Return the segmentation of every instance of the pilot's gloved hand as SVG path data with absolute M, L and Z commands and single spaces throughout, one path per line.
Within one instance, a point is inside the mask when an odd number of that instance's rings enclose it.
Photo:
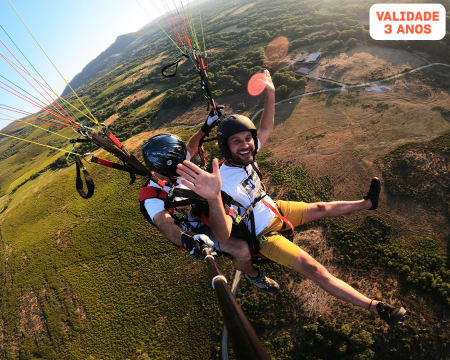
M 181 237 L 182 242 L 183 246 L 190 254 L 194 259 L 199 260 L 204 260 L 206 255 L 202 249 L 209 248 L 214 248 L 214 243 L 207 235 L 203 234 L 187 235 L 189 234 L 184 233 Z
M 223 112 L 224 106 L 219 104 L 216 108 L 211 110 L 206 120 L 201 129 L 205 134 L 209 134 L 209 133 L 213 127 L 217 125 L 218 123 L 219 118 L 225 116 L 224 110 Z

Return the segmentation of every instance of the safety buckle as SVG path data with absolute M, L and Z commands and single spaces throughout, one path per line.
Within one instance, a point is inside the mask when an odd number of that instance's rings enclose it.
M 263 235 L 261 235 L 261 236 L 257 238 L 257 240 L 260 246 L 266 241 L 267 241 L 267 237 Z
M 237 215 L 235 219 L 235 222 L 238 224 L 241 222 L 242 218 L 240 215 Z
M 178 220 L 181 220 L 183 218 L 183 214 L 180 212 L 174 212 L 173 216 L 174 215 Z
M 92 157 L 91 159 L 87 159 L 88 155 L 89 156 L 95 155 L 91 152 L 88 152 L 81 155 L 81 156 L 83 159 L 84 160 L 90 163 L 92 163 Z

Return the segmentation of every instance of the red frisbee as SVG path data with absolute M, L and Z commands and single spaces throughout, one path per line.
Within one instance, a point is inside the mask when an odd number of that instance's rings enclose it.
M 266 82 L 266 77 L 264 73 L 255 73 L 250 79 L 248 83 L 248 93 L 252 96 L 256 96 L 261 94 L 264 90 L 266 85 L 265 80 Z

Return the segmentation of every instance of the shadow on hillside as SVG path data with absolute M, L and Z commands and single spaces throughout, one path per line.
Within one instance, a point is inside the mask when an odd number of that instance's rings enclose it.
M 200 125 L 205 121 L 212 106 L 207 107 L 207 102 L 204 100 L 185 106 L 181 105 L 159 110 L 157 118 L 152 121 L 152 127 L 156 129 L 170 125 Z M 263 106 L 263 99 L 261 96 L 257 97 L 251 96 L 246 93 L 237 94 L 222 96 L 216 99 L 215 98 L 216 104 L 225 106 L 225 115 L 227 116 L 235 113 L 242 114 L 249 116 L 251 112 L 255 111 Z
M 405 76 L 407 77 L 412 75 L 417 77 L 423 81 L 427 85 L 444 92 L 450 95 L 450 73 L 445 66 L 435 66 L 434 67 L 428 68 L 420 72 Z
M 338 93 L 337 91 L 335 92 L 331 92 L 328 96 L 326 102 L 326 106 L 329 107 L 332 105 L 334 100 Z
M 206 107 L 206 103 L 196 102 L 195 104 L 191 104 L 188 106 L 183 106 L 181 105 L 159 110 L 156 118 L 152 120 L 152 128 L 157 129 L 163 127 L 167 127 L 171 125 L 194 125 L 201 122 L 202 120 L 206 119 L 207 114 Z
M 288 119 L 289 119 L 297 105 L 299 104 L 302 99 L 303 98 L 298 98 L 300 99 L 295 99 L 285 102 L 278 104 L 275 109 L 275 126 L 282 124 L 282 123 Z M 254 120 L 255 125 L 258 127 L 261 119 L 262 113 L 262 111 Z

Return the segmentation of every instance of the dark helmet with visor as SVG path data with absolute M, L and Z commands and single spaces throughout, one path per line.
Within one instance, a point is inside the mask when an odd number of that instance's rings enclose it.
M 177 165 L 181 163 L 185 160 L 187 152 L 186 145 L 178 136 L 167 133 L 161 133 L 147 140 L 143 147 L 143 156 L 146 164 L 149 169 L 172 179 L 177 177 L 176 171 L 177 169 Z
M 248 117 L 241 115 L 233 114 L 228 117 L 220 122 L 218 126 L 217 137 L 219 147 L 223 155 L 227 159 L 233 159 L 227 143 L 229 137 L 243 131 L 250 131 L 252 135 L 254 142 L 255 146 L 255 150 L 252 156 L 255 156 L 257 152 L 258 141 L 257 136 L 257 130 L 254 124 Z

